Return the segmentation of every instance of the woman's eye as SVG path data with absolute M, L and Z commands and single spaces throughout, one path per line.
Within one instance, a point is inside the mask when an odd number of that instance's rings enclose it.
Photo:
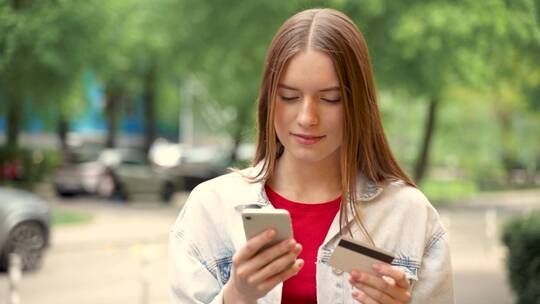
M 320 99 L 326 102 L 332 103 L 336 103 L 340 102 L 341 99 L 339 98 L 332 98 L 334 99 L 328 98 L 322 98 Z
M 297 99 L 299 97 L 293 96 L 280 96 L 281 99 L 287 101 L 293 101 Z

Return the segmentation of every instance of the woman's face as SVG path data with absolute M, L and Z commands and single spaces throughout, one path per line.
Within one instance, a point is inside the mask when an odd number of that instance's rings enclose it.
M 296 55 L 289 61 L 282 74 L 278 87 L 275 103 L 275 114 L 274 125 L 278 138 L 285 148 L 283 157 L 291 157 L 298 161 L 314 163 L 323 161 L 327 161 L 339 163 L 339 151 L 343 138 L 343 111 L 338 79 L 331 58 L 326 54 L 315 50 L 309 49 Z

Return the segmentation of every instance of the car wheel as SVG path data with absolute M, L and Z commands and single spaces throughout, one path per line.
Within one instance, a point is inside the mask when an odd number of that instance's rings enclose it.
M 14 253 L 21 257 L 23 270 L 27 271 L 36 269 L 40 267 L 43 251 L 46 244 L 46 234 L 41 225 L 35 222 L 24 222 L 15 226 L 9 234 L 2 257 L 2 268 L 7 269 L 9 254 Z
M 96 192 L 97 192 L 98 196 L 103 198 L 124 201 L 128 200 L 128 196 L 123 186 L 115 177 L 112 173 L 108 173 L 103 175 L 98 184 Z
M 116 199 L 122 201 L 128 201 L 130 198 L 125 186 L 121 183 L 117 183 L 116 186 L 115 191 L 113 195 L 113 199 Z
M 114 177 L 110 174 L 104 174 L 100 179 L 98 183 L 96 191 L 99 197 L 108 199 L 113 198 L 114 195 L 116 191 L 117 186 Z
M 57 188 L 55 189 L 57 196 L 58 196 L 63 198 L 70 197 L 74 196 L 76 194 L 73 192 L 67 191 Z
M 165 203 L 169 203 L 173 195 L 175 190 L 173 184 L 172 184 L 169 182 L 168 182 L 164 184 L 161 191 L 161 200 Z

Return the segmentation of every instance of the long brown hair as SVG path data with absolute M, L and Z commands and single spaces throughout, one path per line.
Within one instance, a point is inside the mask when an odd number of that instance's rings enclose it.
M 356 185 L 357 175 L 360 171 L 367 178 L 380 185 L 391 180 L 400 180 L 412 186 L 416 186 L 402 169 L 396 160 L 391 151 L 385 135 L 378 106 L 375 85 L 368 50 L 364 37 L 351 19 L 341 12 L 331 9 L 309 9 L 298 13 L 287 20 L 278 30 L 272 41 L 267 54 L 258 100 L 258 133 L 255 157 L 252 164 L 263 164 L 262 168 L 254 180 L 267 180 L 273 173 L 276 161 L 283 152 L 283 147 L 277 138 L 273 123 L 277 86 L 286 63 L 295 55 L 310 48 L 326 53 L 332 60 L 339 79 L 342 103 L 344 110 L 344 139 L 342 144 L 340 162 L 341 170 L 342 202 L 347 202 L 352 205 L 353 215 L 356 221 L 364 231 L 369 239 L 373 242 L 362 222 L 360 209 L 356 201 L 357 190 Z M 342 203 L 340 225 L 341 229 L 347 225 L 349 216 L 346 204 Z

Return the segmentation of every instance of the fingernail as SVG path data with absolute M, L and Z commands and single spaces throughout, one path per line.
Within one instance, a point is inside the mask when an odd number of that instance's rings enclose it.
M 353 278 L 360 279 L 362 277 L 362 273 L 361 272 L 357 270 L 354 270 L 350 273 L 355 277 Z
M 275 230 L 273 229 L 271 229 L 267 231 L 267 236 L 270 238 L 274 237 L 275 233 Z
M 353 296 L 356 298 L 360 298 L 360 299 L 364 297 L 365 293 L 359 290 L 357 290 L 353 292 Z

